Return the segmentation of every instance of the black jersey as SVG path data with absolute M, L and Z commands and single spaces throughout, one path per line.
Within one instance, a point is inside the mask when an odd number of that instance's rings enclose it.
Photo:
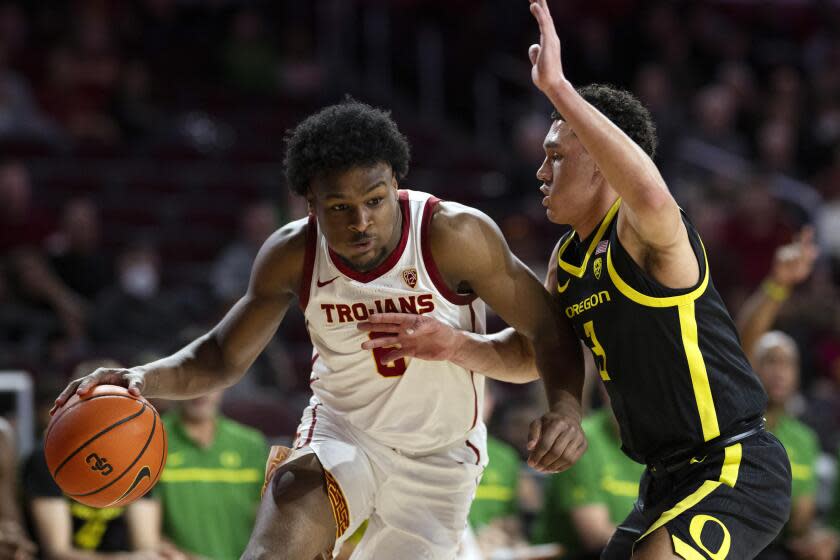
M 704 248 L 698 234 L 688 220 L 683 216 L 692 248 L 699 262 L 700 278 L 696 285 L 687 289 L 672 289 L 662 286 L 636 264 L 619 242 L 616 225 L 621 199 L 617 199 L 600 224 L 587 239 L 580 241 L 573 230 L 562 238 L 558 253 L 557 288 L 564 313 L 571 321 L 577 334 L 591 350 L 610 397 L 620 428 L 623 449 L 633 459 L 648 464 L 694 449 L 721 436 L 731 435 L 763 414 L 768 398 L 742 350 L 734 324 L 711 280 Z

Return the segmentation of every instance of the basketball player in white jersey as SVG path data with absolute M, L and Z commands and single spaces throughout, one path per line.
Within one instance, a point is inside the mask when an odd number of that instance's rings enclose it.
M 255 260 L 249 290 L 213 330 L 170 357 L 128 370 L 101 369 L 70 384 L 56 401 L 60 407 L 73 392 L 84 394 L 97 384 L 115 383 L 151 397 L 186 399 L 238 381 L 270 339 L 296 295 L 303 312 L 313 345 L 310 404 L 303 414 L 291 453 L 270 463 L 267 487 L 244 559 L 282 558 L 305 560 L 335 552 L 366 518 L 370 525 L 352 557 L 368 559 L 454 559 L 478 479 L 487 460 L 484 428 L 478 413 L 482 406 L 483 375 L 510 381 L 526 381 L 537 377 L 532 360 L 546 381 L 551 405 L 531 461 L 542 470 L 558 470 L 576 461 L 587 447 L 580 426 L 581 359 L 573 333 L 556 320 L 550 297 L 530 271 L 512 255 L 496 225 L 484 214 L 456 203 L 440 202 L 429 194 L 399 189 L 398 183 L 407 173 L 410 148 L 387 113 L 350 100 L 308 117 L 289 136 L 285 163 L 290 188 L 308 199 L 310 217 L 287 224 L 268 239 Z M 485 301 L 517 331 L 486 339 L 489 347 L 519 336 L 520 354 L 473 372 L 456 363 L 411 359 L 383 360 L 388 348 L 366 349 L 362 345 L 380 335 L 357 327 L 377 313 L 407 312 L 431 317 L 456 329 L 483 333 Z M 556 356 L 577 355 L 572 362 L 558 363 Z

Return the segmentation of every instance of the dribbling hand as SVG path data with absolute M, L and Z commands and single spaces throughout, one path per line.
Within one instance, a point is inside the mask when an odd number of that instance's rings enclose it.
M 95 387 L 99 385 L 115 385 L 126 387 L 133 396 L 140 396 L 144 385 L 144 373 L 136 368 L 100 368 L 81 378 L 71 381 L 58 397 L 49 415 L 52 415 L 71 398 L 74 393 L 82 397 L 89 393 Z

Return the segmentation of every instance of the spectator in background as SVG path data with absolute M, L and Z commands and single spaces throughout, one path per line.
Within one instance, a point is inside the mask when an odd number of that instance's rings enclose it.
M 173 337 L 177 336 L 186 320 L 182 311 L 184 302 L 179 301 L 173 294 L 161 290 L 161 267 L 160 256 L 155 246 L 146 241 L 138 241 L 124 249 L 117 257 L 117 284 L 102 293 L 92 311 L 90 327 L 93 342 L 104 346 L 114 353 L 131 357 L 139 350 L 161 353 L 169 348 Z
M 496 548 L 516 546 L 525 543 L 524 533 L 519 514 L 519 489 L 520 473 L 525 465 L 515 449 L 488 433 L 487 448 L 489 463 L 485 468 L 467 519 L 475 534 L 480 548 L 486 557 L 490 557 Z M 486 380 L 483 414 L 484 421 L 489 424 L 500 388 L 495 381 Z
M 50 270 L 41 246 L 51 227 L 47 214 L 32 206 L 32 188 L 29 172 L 23 163 L 14 160 L 0 161 L 0 259 L 5 261 L 9 281 L 17 295 L 33 302 L 48 305 L 60 319 L 65 333 L 69 338 L 76 339 L 83 337 L 87 309 L 83 299 L 65 284 Z
M 63 209 L 60 228 L 47 242 L 50 264 L 57 277 L 69 288 L 90 302 L 94 302 L 95 298 L 114 282 L 112 263 L 104 254 L 101 244 L 101 227 L 99 209 L 90 198 L 75 198 L 66 203 Z
M 277 49 L 266 35 L 264 27 L 264 19 L 256 9 L 246 7 L 239 10 L 233 17 L 229 38 L 223 46 L 221 57 L 226 76 L 229 82 L 245 93 L 267 94 L 277 90 L 279 74 Z
M 252 264 L 260 248 L 265 241 L 279 226 L 275 207 L 270 201 L 264 200 L 253 203 L 246 207 L 240 218 L 240 238 L 226 247 L 213 265 L 213 290 L 215 295 L 223 305 L 225 311 L 247 291 Z
M 543 509 L 536 520 L 532 540 L 537 543 L 560 543 L 564 545 L 569 559 L 597 559 L 619 525 L 632 510 L 638 495 L 639 483 L 644 467 L 630 459 L 622 451 L 618 426 L 602 384 L 598 384 L 606 406 L 588 416 L 582 424 L 590 447 L 580 461 L 567 471 L 551 475 L 546 485 Z
M 125 560 L 155 560 L 160 546 L 160 507 L 156 501 L 145 497 L 125 507 L 93 508 L 66 498 L 51 476 L 41 442 L 24 462 L 22 477 L 24 498 L 31 530 L 38 542 L 41 557 L 53 560 L 73 560 L 118 557 Z M 49 420 L 49 412 L 55 393 L 51 388 L 43 386 L 39 388 L 38 410 L 40 426 L 45 429 Z M 91 360 L 78 365 L 74 375 L 101 367 L 118 367 L 117 363 L 110 360 Z
M 17 457 L 14 442 L 14 433 L 11 426 L 4 418 L 0 417 L 0 560 L 27 560 L 34 559 L 37 548 L 29 539 L 21 524 L 21 517 L 17 504 L 17 476 L 16 465 Z
M 168 454 L 166 466 L 154 493 L 160 499 L 163 510 L 163 531 L 166 538 L 178 549 L 210 559 L 227 560 L 240 557 L 246 547 L 256 518 L 268 452 L 268 445 L 261 433 L 230 420 L 218 413 L 223 391 L 216 391 L 198 398 L 180 402 L 176 408 L 164 415 L 163 421 L 168 437 Z
M 768 405 L 765 415 L 768 430 L 782 442 L 790 459 L 792 475 L 792 504 L 789 522 L 780 535 L 759 557 L 767 560 L 788 558 L 826 560 L 832 560 L 840 542 L 836 533 L 819 527 L 816 522 L 816 495 L 817 489 L 816 464 L 819 453 L 819 444 L 815 432 L 793 416 L 797 394 L 799 377 L 799 352 L 793 338 L 779 331 L 769 331 L 791 290 L 806 279 L 812 272 L 818 253 L 812 228 L 805 228 L 795 236 L 793 242 L 778 248 L 774 253 L 771 273 L 743 306 L 737 319 L 743 347 L 761 381 L 768 395 Z

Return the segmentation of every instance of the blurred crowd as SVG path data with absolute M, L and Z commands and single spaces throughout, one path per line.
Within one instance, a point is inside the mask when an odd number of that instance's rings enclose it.
M 87 0 L 35 3 L 0 0 L 0 371 L 25 371 L 34 381 L 37 410 L 46 409 L 69 378 L 103 356 L 131 366 L 168 354 L 216 322 L 244 291 L 255 252 L 272 230 L 305 213 L 305 205 L 284 189 L 281 164 L 284 131 L 316 108 L 349 94 L 389 109 L 412 144 L 412 167 L 405 186 L 478 206 L 498 221 L 515 252 L 541 276 L 561 229 L 546 222 L 535 175 L 551 110 L 530 86 L 525 52 L 537 34 L 525 7 L 509 0 L 321 0 L 314 2 L 147 0 Z M 772 398 L 767 422 L 789 437 L 797 512 L 767 558 L 833 558 L 840 519 L 832 488 L 840 439 L 840 34 L 840 6 L 835 2 L 663 1 L 603 0 L 550 2 L 563 44 L 566 73 L 575 84 L 610 82 L 633 90 L 651 111 L 660 133 L 657 161 L 678 201 L 701 232 L 716 285 L 739 324 L 745 345 Z M 559 543 L 568 558 L 594 557 L 635 496 L 640 468 L 621 455 L 605 398 L 593 389 L 587 464 L 555 477 L 540 478 L 522 463 L 527 425 L 541 411 L 540 388 L 495 385 L 490 390 L 491 459 L 471 520 L 477 550 L 487 558 L 511 558 L 528 543 Z M 157 550 L 136 555 L 237 557 L 204 549 L 194 527 L 177 527 L 181 517 L 208 516 L 212 505 L 196 499 L 198 514 L 172 508 L 187 487 L 200 494 L 204 481 L 177 482 L 179 464 L 170 464 L 156 497 L 126 511 L 94 513 L 64 501 L 40 468 L 37 452 L 24 463 L 0 465 L 5 488 L 0 498 L 0 540 L 37 543 L 35 557 L 84 558 L 83 550 Z M 240 384 L 200 405 L 171 410 L 167 426 L 181 434 L 183 448 L 216 449 L 235 482 L 232 492 L 255 492 L 259 444 L 289 441 L 306 400 L 310 346 L 300 313 L 290 312 L 268 349 Z M 17 408 L 13 398 L 1 394 L 3 461 L 12 457 Z M 110 517 L 121 520 L 112 548 L 102 548 Z M 239 544 L 242 529 L 219 524 L 219 530 Z M 256 499 L 237 502 L 251 510 Z

